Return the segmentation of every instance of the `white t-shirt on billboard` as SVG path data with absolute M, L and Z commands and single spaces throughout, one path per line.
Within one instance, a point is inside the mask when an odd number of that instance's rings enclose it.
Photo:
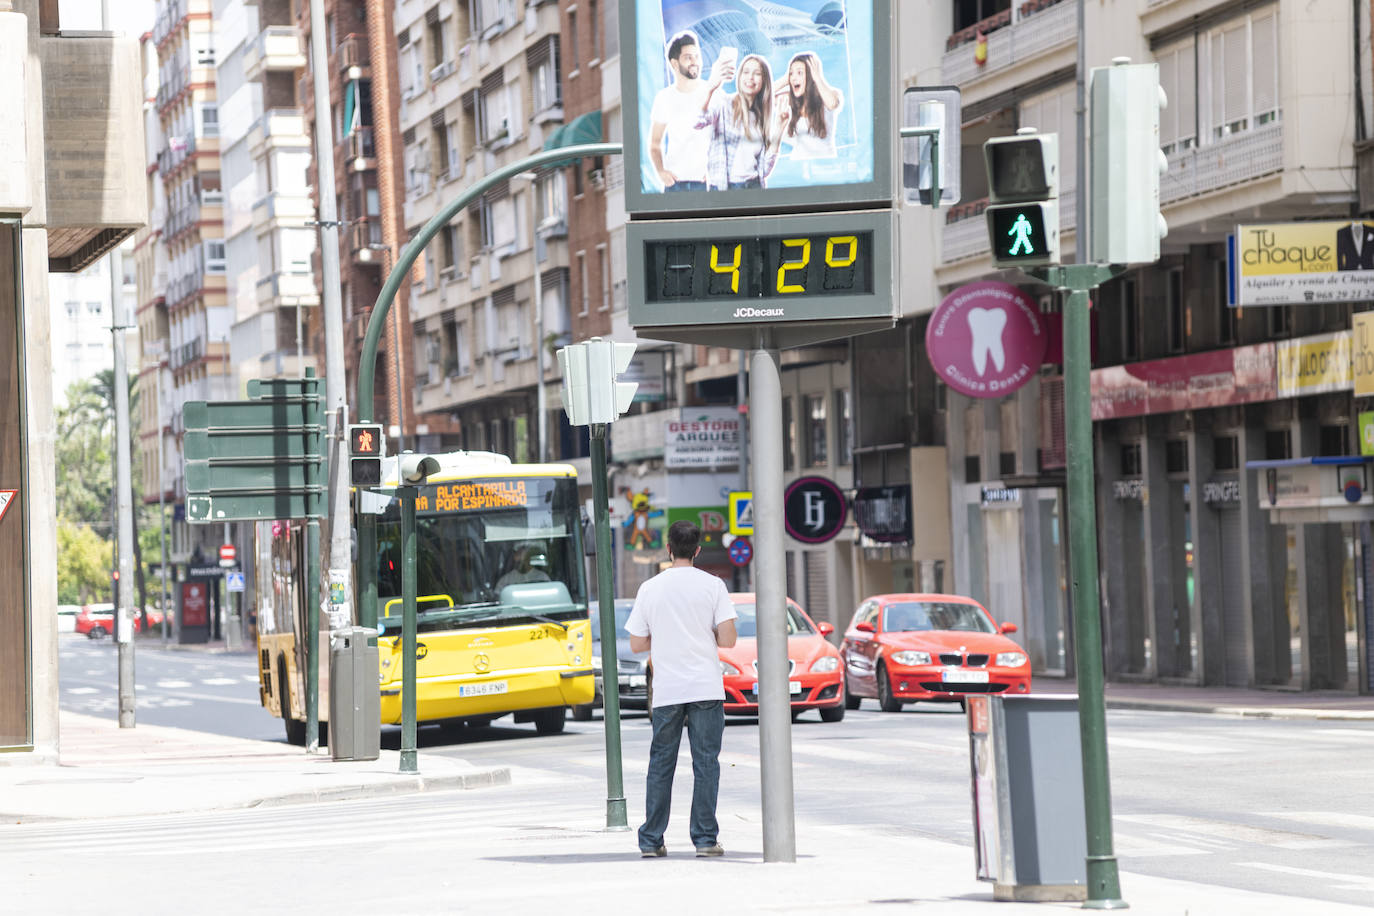
M 698 81 L 697 87 L 685 93 L 670 85 L 656 94 L 651 111 L 651 123 L 667 125 L 664 134 L 663 167 L 681 181 L 705 182 L 707 173 L 707 155 L 711 134 L 710 130 L 697 128 L 707 93 L 706 81 Z
M 724 700 L 725 696 L 716 640 L 716 627 L 737 616 L 723 581 L 718 577 L 692 567 L 672 567 L 658 574 L 640 587 L 625 629 L 631 636 L 652 637 L 653 701 L 655 707 L 702 701 Z

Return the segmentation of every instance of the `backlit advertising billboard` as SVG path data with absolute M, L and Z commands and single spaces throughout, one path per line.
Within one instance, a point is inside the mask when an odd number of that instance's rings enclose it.
M 634 50 L 621 60 L 624 101 L 627 209 L 633 212 L 688 213 L 700 210 L 732 210 L 891 201 L 892 174 L 891 11 L 889 0 L 622 0 L 622 48 Z

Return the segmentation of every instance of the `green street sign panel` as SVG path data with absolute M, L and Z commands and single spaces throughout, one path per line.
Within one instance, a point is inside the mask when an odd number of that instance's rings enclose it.
M 313 486 L 312 478 L 323 477 L 315 463 L 298 459 L 293 462 L 285 460 L 271 460 L 258 463 L 231 463 L 220 460 L 204 461 L 187 461 L 185 468 L 185 485 L 188 493 L 209 493 L 213 490 L 264 490 L 287 489 L 303 490 Z
M 189 523 L 210 523 L 228 521 L 247 521 L 322 517 L 324 513 L 325 493 L 323 486 L 310 491 L 278 491 L 224 495 L 216 493 L 209 495 L 188 495 L 186 501 L 186 518 Z
M 305 431 L 307 427 L 314 431 L 324 432 L 319 402 L 296 399 L 265 401 L 222 401 L 216 402 L 194 401 L 186 403 L 183 410 L 184 427 L 188 430 L 207 430 L 216 431 L 225 429 L 254 430 Z
M 184 434 L 183 449 L 187 462 L 215 459 L 219 460 L 256 459 L 283 460 L 312 458 L 322 462 L 323 456 L 302 431 L 246 431 L 222 429 L 211 433 L 205 430 L 189 430 Z M 322 440 L 324 431 L 321 427 L 314 437 Z

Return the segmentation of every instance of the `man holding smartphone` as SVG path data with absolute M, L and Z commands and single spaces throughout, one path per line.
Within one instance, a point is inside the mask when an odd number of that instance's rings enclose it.
M 725 696 L 717 647 L 731 648 L 736 643 L 735 610 L 722 580 L 692 566 L 700 550 L 701 530 L 689 521 L 677 521 L 667 530 L 671 566 L 641 586 L 626 626 L 632 652 L 652 652 L 653 671 L 652 737 L 646 787 L 646 819 L 638 832 L 638 844 L 643 858 L 666 857 L 664 835 L 669 821 L 672 785 L 684 726 L 688 732 L 694 778 L 689 832 L 698 857 L 723 856 L 716 813 L 719 782 L 719 755 L 723 737 Z
M 692 31 L 683 31 L 673 37 L 666 48 L 667 60 L 674 82 L 658 92 L 652 105 L 649 156 L 655 172 L 665 191 L 706 191 L 706 164 L 710 133 L 696 128 L 708 87 L 702 78 L 702 53 L 698 37 Z

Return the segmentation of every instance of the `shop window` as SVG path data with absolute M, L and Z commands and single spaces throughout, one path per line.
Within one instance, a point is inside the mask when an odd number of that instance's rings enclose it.
M 1267 430 L 1265 434 L 1265 460 L 1282 460 L 1291 458 L 1291 443 L 1289 431 L 1285 429 Z
M 965 483 L 979 482 L 982 479 L 981 474 L 980 459 L 978 455 L 969 455 L 964 458 L 965 468 Z
M 1347 440 L 1348 426 L 1344 424 L 1322 425 L 1319 430 L 1319 454 L 1323 456 L 1342 456 L 1347 454 Z
M 1122 477 L 1139 477 L 1142 471 L 1141 448 L 1140 443 L 1129 443 L 1121 446 L 1120 455 L 1120 473 Z
M 999 453 L 999 473 L 1002 478 L 1013 476 L 1017 473 L 1017 457 L 1015 452 L 1009 452 L 1005 451 Z
M 1228 470 L 1237 470 L 1239 466 L 1239 445 L 1237 436 L 1223 436 L 1214 438 L 1213 445 L 1213 464 L 1215 469 L 1219 471 Z
M 1172 474 L 1183 474 L 1188 472 L 1189 467 L 1188 444 L 1186 440 L 1171 440 L 1166 443 L 1166 472 Z

